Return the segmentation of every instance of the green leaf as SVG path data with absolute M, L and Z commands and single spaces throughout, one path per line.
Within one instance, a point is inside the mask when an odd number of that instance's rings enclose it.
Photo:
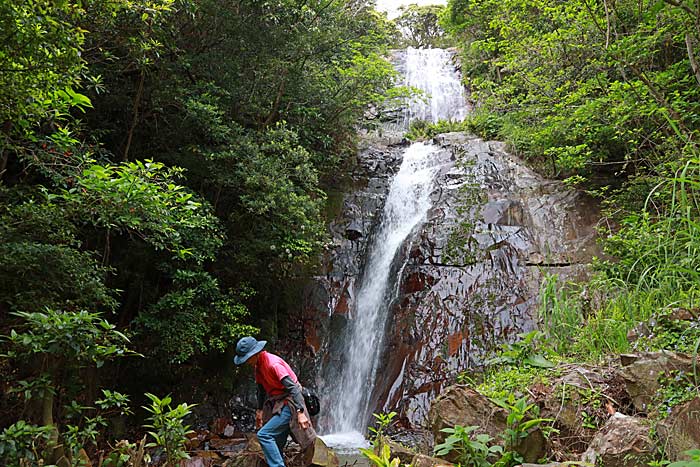
M 556 366 L 555 364 L 551 362 L 541 355 L 532 355 L 524 359 L 524 364 L 537 368 L 552 368 Z

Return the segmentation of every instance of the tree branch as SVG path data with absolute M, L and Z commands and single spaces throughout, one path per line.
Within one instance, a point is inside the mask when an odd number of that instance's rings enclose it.
M 695 12 L 689 7 L 683 3 L 679 0 L 663 0 L 667 3 L 673 6 L 679 7 L 680 8 L 687 13 L 692 17 L 695 18 L 696 16 Z
M 675 120 L 679 127 L 685 134 L 687 137 L 690 133 L 684 123 L 682 117 L 672 106 L 668 101 L 660 90 L 656 88 L 653 82 L 651 82 L 643 72 L 635 67 L 630 67 L 635 74 L 646 86 L 650 93 L 657 103 L 657 104 L 666 109 L 671 117 Z
M 690 62 L 694 75 L 699 85 L 700 85 L 700 67 L 698 64 L 693 47 L 692 39 L 690 33 L 685 33 L 685 41 Z
M 269 126 L 274 120 L 278 114 L 280 105 L 281 99 L 284 94 L 286 86 L 288 70 L 286 69 L 282 72 L 281 77 L 282 79 L 278 87 L 277 93 L 271 110 L 268 116 L 263 125 L 265 127 Z

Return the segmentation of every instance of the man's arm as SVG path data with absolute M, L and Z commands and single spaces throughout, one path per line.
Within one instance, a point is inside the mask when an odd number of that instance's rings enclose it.
M 263 411 L 262 411 L 264 403 L 266 399 L 266 393 L 263 386 L 261 384 L 257 384 L 257 400 L 256 419 L 255 424 L 256 422 L 256 428 L 258 429 L 262 427 L 263 415 Z
M 292 398 L 292 402 L 297 411 L 304 411 L 305 407 L 304 401 L 298 384 L 294 382 L 288 375 L 282 378 L 281 382 L 287 390 Z
M 306 429 L 310 427 L 311 423 L 305 412 L 305 404 L 298 384 L 293 382 L 289 376 L 286 376 L 281 379 L 281 382 L 288 391 L 292 399 L 292 405 L 296 408 L 297 414 L 297 420 L 301 429 Z

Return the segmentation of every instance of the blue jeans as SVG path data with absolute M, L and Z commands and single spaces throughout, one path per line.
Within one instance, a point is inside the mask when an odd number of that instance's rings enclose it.
M 258 431 L 257 436 L 261 446 L 267 463 L 269 467 L 285 467 L 284 460 L 282 454 L 285 445 L 290 431 L 289 423 L 291 419 L 291 411 L 288 405 L 285 405 L 279 414 L 273 415 L 271 419 Z

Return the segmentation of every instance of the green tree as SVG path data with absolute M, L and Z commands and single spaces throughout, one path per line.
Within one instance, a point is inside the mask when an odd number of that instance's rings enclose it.
M 240 302 L 251 294 L 251 290 L 244 290 L 237 294 L 222 292 L 215 278 L 203 271 L 178 270 L 174 274 L 172 290 L 160 298 L 158 302 L 139 316 L 135 321 L 136 328 L 143 340 L 151 343 L 148 347 L 154 358 L 175 363 L 182 363 L 197 355 L 205 355 L 210 352 L 223 352 L 241 336 L 255 334 L 258 330 L 250 326 L 239 324 L 249 311 Z
M 424 5 L 410 4 L 399 8 L 401 13 L 395 21 L 402 35 L 399 45 L 405 47 L 450 47 L 450 42 L 440 24 L 439 19 L 445 10 L 444 5 Z
M 289 0 L 267 2 L 208 0 L 49 1 L 35 0 L 0 5 L 0 24 L 4 40 L 0 48 L 0 263 L 0 328 L 11 329 L 28 316 L 8 313 L 47 314 L 46 309 L 63 311 L 55 319 L 68 319 L 86 309 L 105 313 L 105 318 L 125 332 L 136 329 L 134 347 L 150 357 L 143 366 L 168 371 L 176 364 L 223 351 L 242 333 L 253 332 L 246 322 L 275 321 L 282 287 L 313 264 L 325 241 L 323 187 L 354 150 L 356 126 L 364 124 L 366 107 L 402 93 L 392 88 L 395 73 L 384 55 L 395 26 L 372 8 L 372 3 L 359 0 L 294 2 Z M 16 380 L 15 365 L 3 375 Z M 66 371 L 66 379 L 77 381 L 76 371 Z M 31 368 L 30 362 L 15 361 L 18 368 Z M 61 381 L 59 393 L 72 385 Z M 74 429 L 72 440 L 82 439 Z
M 22 371 L 27 377 L 16 383 L 38 425 L 52 427 L 51 442 L 53 453 L 49 457 L 49 461 L 53 463 L 66 454 L 59 440 L 59 427 L 65 420 L 62 410 L 56 413 L 56 399 L 67 391 L 74 391 L 82 369 L 89 367 L 101 367 L 107 360 L 132 354 L 126 346 L 129 339 L 97 314 L 84 311 L 64 312 L 47 309 L 43 312 L 17 312 L 13 314 L 22 321 L 4 338 L 8 348 L 6 354 Z

